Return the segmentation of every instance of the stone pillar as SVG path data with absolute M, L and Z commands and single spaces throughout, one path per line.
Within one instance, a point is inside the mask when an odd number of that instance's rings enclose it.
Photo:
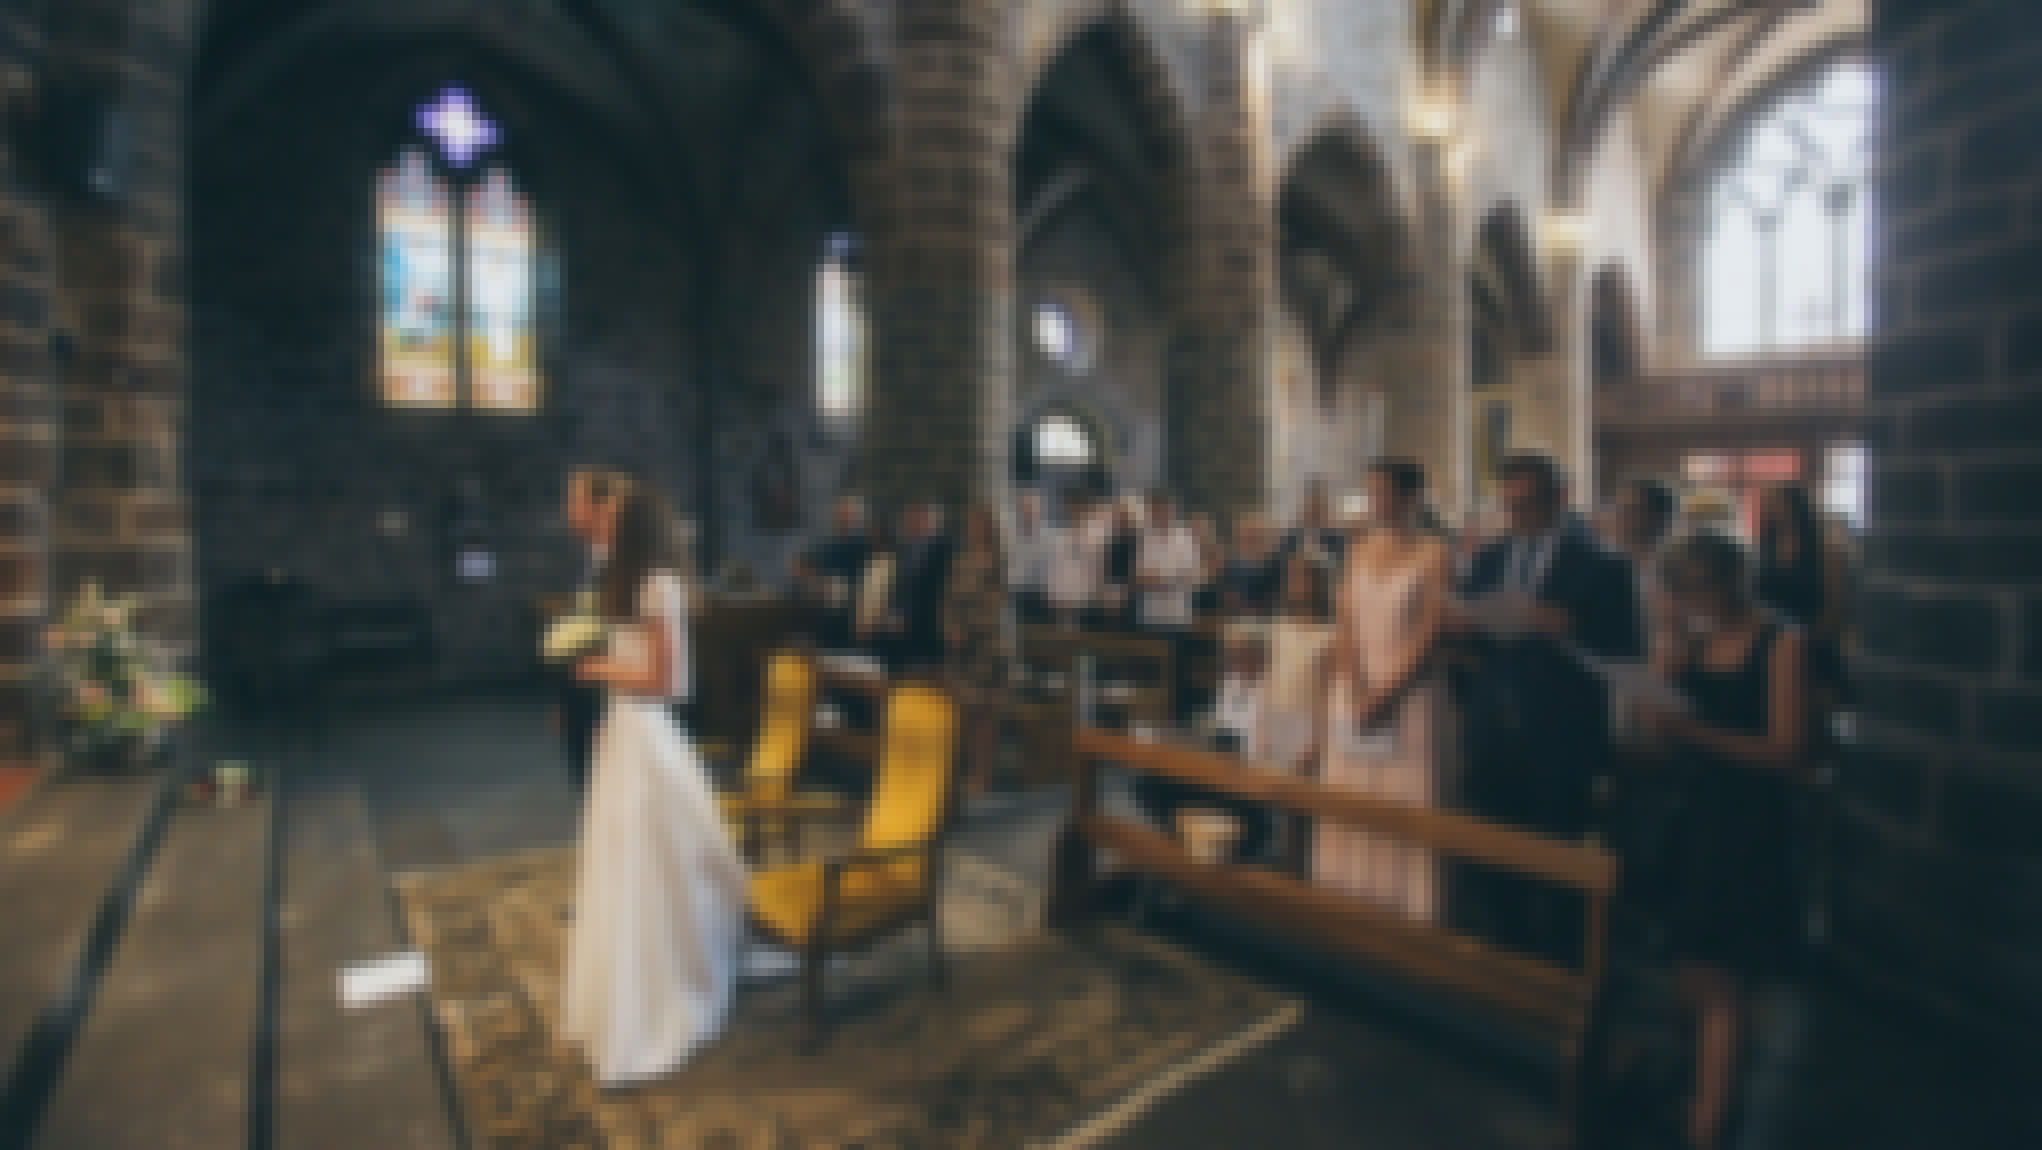
M 1273 174 L 1268 153 L 1271 137 L 1264 87 L 1259 81 L 1260 31 L 1231 10 L 1213 13 L 1208 36 L 1198 177 L 1189 195 L 1188 263 L 1182 313 L 1167 367 L 1168 474 L 1185 506 L 1214 513 L 1227 523 L 1242 510 L 1264 506 L 1271 488 L 1273 374 L 1278 311 Z
M 1014 349 L 1014 229 L 1010 167 L 1005 145 L 1010 96 L 1009 5 L 1001 0 L 900 0 L 897 17 L 898 158 L 869 250 L 867 289 L 874 347 L 864 431 L 862 484 L 882 506 L 931 497 L 956 504 L 1002 496 L 1008 485 Z
M 61 248 L 59 289 L 79 352 L 65 379 L 63 410 L 64 466 L 50 530 L 57 593 L 65 594 L 85 577 L 96 578 L 111 592 L 136 596 L 140 629 L 187 651 L 195 640 L 193 548 L 180 456 L 184 432 L 187 363 L 183 245 L 184 102 L 192 36 L 190 4 L 144 1 L 131 4 L 78 3 L 52 19 L 52 48 L 92 75 L 107 77 L 134 129 L 135 151 L 128 180 L 114 203 L 67 203 L 53 221 Z
M 1676 187 L 1660 211 L 1656 252 L 1657 322 L 1655 330 L 1656 363 L 1640 365 L 1648 370 L 1689 363 L 1699 358 L 1702 336 L 1702 255 L 1708 222 L 1706 187 L 1691 182 L 1697 177 L 1690 173 L 1688 185 Z
M 1863 743 L 1842 771 L 1836 927 L 1840 956 L 1876 983 L 2029 1043 L 2042 1013 L 2042 781 L 2042 498 L 2042 261 L 2036 260 L 2029 208 L 2042 192 L 2042 73 L 2034 65 L 2042 12 L 2031 0 L 1882 0 L 1870 44 L 1886 76 L 1877 297 L 1881 331 L 1869 359 L 1868 412 L 1874 483 L 1864 591 L 1856 613 L 1862 634 Z
M 1417 211 L 1412 228 L 1416 281 L 1410 285 L 1403 332 L 1389 341 L 1385 358 L 1391 369 L 1385 374 L 1384 453 L 1415 459 L 1424 466 L 1437 508 L 1452 520 L 1466 512 L 1473 493 L 1470 428 L 1472 415 L 1467 345 L 1468 304 L 1464 257 L 1454 243 L 1455 200 L 1441 145 L 1420 140 L 1413 145 Z
M 0 768 L 26 764 L 36 757 L 30 724 L 31 682 L 42 654 L 41 632 L 48 612 L 48 498 L 56 448 L 56 414 L 50 389 L 46 351 L 49 337 L 49 271 L 45 214 L 21 185 L 12 151 L 0 145 Z M 8 26 L 0 40 L 0 88 L 10 100 L 27 88 L 26 59 L 33 56 L 38 29 L 22 25 L 19 15 L 0 16 Z
M 1547 451 L 1565 467 L 1573 481 L 1575 499 L 1586 506 L 1595 498 L 1589 429 L 1587 291 L 1578 254 L 1562 250 L 1548 259 L 1550 344 L 1542 352 L 1515 363 L 1512 373 L 1522 400 L 1517 410 L 1523 428 L 1514 437 L 1518 444 Z

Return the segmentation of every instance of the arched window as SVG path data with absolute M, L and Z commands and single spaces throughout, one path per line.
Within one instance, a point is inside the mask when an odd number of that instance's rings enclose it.
M 463 406 L 491 412 L 528 413 L 537 409 L 541 393 L 534 312 L 538 255 L 531 208 L 508 169 L 497 164 L 472 173 L 474 162 L 497 146 L 498 130 L 463 89 L 449 88 L 418 111 L 420 142 L 404 147 L 379 179 L 381 395 L 392 406 L 443 410 Z
M 1091 430 L 1073 414 L 1059 411 L 1046 414 L 1036 422 L 1033 433 L 1033 448 L 1036 462 L 1043 467 L 1076 470 L 1091 466 L 1099 459 Z
M 817 273 L 815 307 L 816 403 L 823 418 L 833 421 L 853 421 L 864 409 L 867 371 L 867 328 L 855 237 L 845 232 L 830 235 Z
M 1793 92 L 1750 125 L 1713 190 L 1703 259 L 1704 347 L 1709 354 L 1729 356 L 1820 347 L 1863 339 L 1870 328 L 1868 249 L 1870 235 L 1869 154 L 1877 97 L 1876 75 L 1865 61 L 1849 59 L 1836 63 L 1813 82 Z

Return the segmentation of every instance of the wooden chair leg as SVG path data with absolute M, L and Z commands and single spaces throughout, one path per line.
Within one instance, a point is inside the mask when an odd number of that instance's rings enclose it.
M 940 916 L 932 906 L 928 915 L 926 933 L 927 958 L 929 964 L 931 983 L 938 988 L 945 988 L 948 984 L 948 972 L 943 951 Z
M 823 1036 L 824 978 L 827 964 L 827 954 L 821 947 L 804 950 L 802 957 L 802 1004 L 803 1024 L 802 1047 L 805 1053 L 815 1053 L 821 1048 Z

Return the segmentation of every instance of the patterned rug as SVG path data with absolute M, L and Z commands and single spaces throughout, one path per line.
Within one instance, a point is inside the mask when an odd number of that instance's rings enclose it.
M 1271 990 L 1116 926 L 1069 937 L 1034 929 L 1023 883 L 968 855 L 954 855 L 943 914 L 951 940 L 950 985 L 938 991 L 926 980 L 919 930 L 842 964 L 829 973 L 829 1038 L 820 1053 L 800 1054 L 798 994 L 791 978 L 746 982 L 731 1025 L 712 1048 L 666 1082 L 628 1091 L 600 1091 L 575 1052 L 553 1040 L 554 997 L 571 887 L 571 855 L 556 851 L 398 878 L 398 894 L 410 935 L 432 962 L 432 1002 L 471 1146 L 493 1150 L 587 1147 L 622 1150 L 1068 1150 L 1097 1145 L 1171 1091 L 1285 1031 L 1301 1009 Z

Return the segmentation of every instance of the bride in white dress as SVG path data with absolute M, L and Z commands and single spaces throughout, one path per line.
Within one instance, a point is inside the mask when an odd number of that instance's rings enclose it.
M 606 654 L 585 659 L 575 673 L 607 692 L 581 828 L 575 910 L 561 979 L 561 1036 L 581 1047 L 603 1086 L 629 1085 L 671 1073 L 722 1028 L 732 998 L 743 939 L 746 873 L 721 819 L 710 780 L 670 707 L 691 694 L 687 588 L 673 524 L 657 496 L 634 485 L 613 504 L 616 518 L 601 588 L 603 614 L 615 623 Z

